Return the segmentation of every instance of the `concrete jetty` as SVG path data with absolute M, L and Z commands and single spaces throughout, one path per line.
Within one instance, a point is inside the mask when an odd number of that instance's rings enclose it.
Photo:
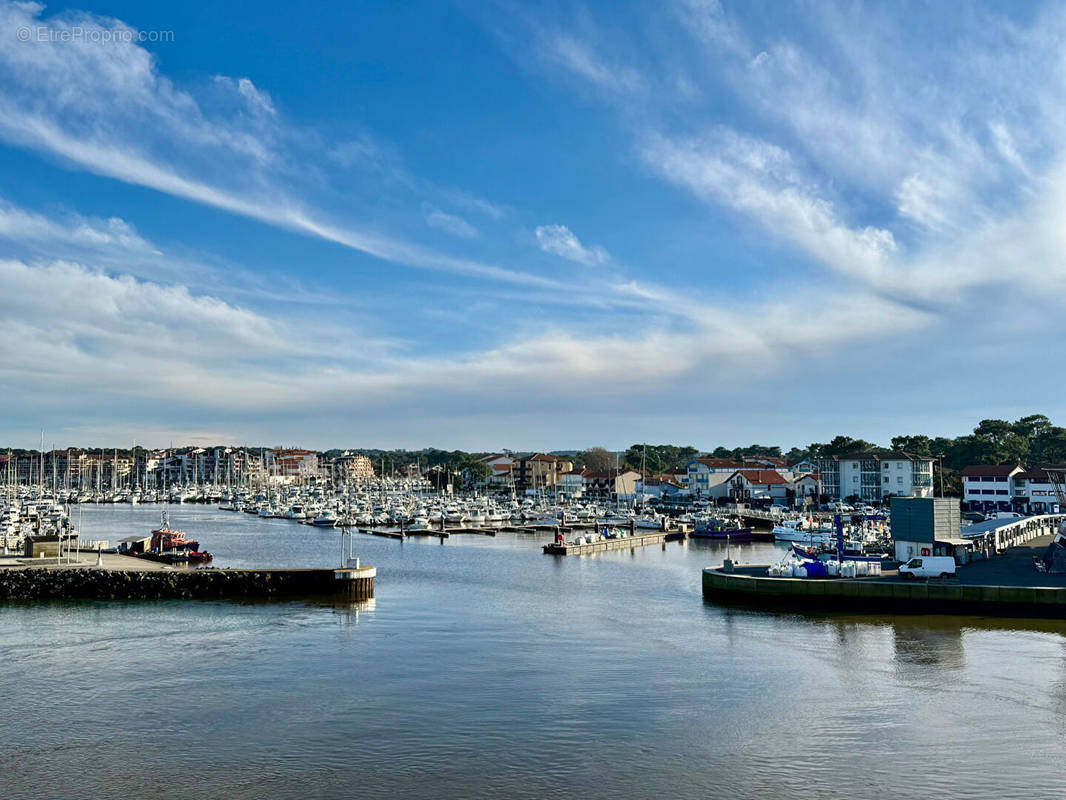
M 890 613 L 975 615 L 1066 619 L 1066 584 L 1059 580 L 1039 581 L 1050 585 L 1038 585 L 1034 574 L 1027 586 L 1014 579 L 1009 583 L 972 583 L 965 574 L 965 568 L 959 570 L 962 579 L 901 580 L 895 573 L 870 578 L 790 578 L 768 577 L 766 565 L 745 566 L 728 571 L 724 567 L 703 569 L 702 588 L 704 597 L 713 601 L 744 606 L 770 607 L 785 610 L 824 610 L 844 612 L 885 612 Z
M 624 550 L 664 543 L 668 541 L 684 539 L 687 535 L 684 531 L 673 531 L 667 532 L 658 531 L 615 538 L 601 538 L 596 541 L 582 544 L 570 543 L 551 543 L 543 546 L 543 553 L 553 555 L 582 555 L 617 550 Z
M 52 599 L 84 599 L 111 600 L 225 598 L 233 599 L 332 595 L 343 594 L 357 600 L 373 598 L 376 570 L 372 567 L 329 569 L 259 569 L 175 568 L 138 558 L 109 554 L 102 566 L 96 566 L 94 562 L 66 564 L 44 559 L 4 559 L 0 564 L 0 601 L 26 601 Z

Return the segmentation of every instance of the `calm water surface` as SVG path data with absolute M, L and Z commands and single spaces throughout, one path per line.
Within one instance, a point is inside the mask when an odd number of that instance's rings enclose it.
M 974 619 L 789 615 L 732 610 L 702 601 L 699 569 L 721 561 L 724 547 L 693 542 L 578 558 L 552 558 L 539 553 L 544 537 L 502 535 L 402 542 L 360 535 L 357 554 L 379 568 L 375 602 L 355 608 L 315 602 L 84 602 L 0 606 L 3 754 L 0 760 L 0 796 L 7 798 L 329 798 L 346 797 L 681 798 L 934 796 L 1063 798 L 1066 794 L 1066 624 Z M 339 535 L 287 522 L 188 506 L 174 509 L 173 521 L 215 554 L 217 566 L 332 566 L 339 560 Z M 85 535 L 115 540 L 153 528 L 159 508 L 85 506 Z M 773 545 L 748 545 L 740 557 L 764 562 L 773 556 Z

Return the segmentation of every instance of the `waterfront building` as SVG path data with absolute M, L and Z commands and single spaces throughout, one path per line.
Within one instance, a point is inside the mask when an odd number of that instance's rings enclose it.
M 356 453 L 346 452 L 331 461 L 330 466 L 334 479 L 339 481 L 369 479 L 375 477 L 374 463 L 367 455 Z
M 1014 493 L 1013 478 L 1024 471 L 1021 465 L 1015 463 L 999 465 L 973 465 L 965 467 L 961 472 L 963 491 L 963 501 L 970 511 L 1010 510 Z
M 819 497 L 822 493 L 822 483 L 820 474 L 816 472 L 794 474 L 789 486 L 793 491 L 793 503 L 801 506 L 810 503 L 817 504 Z
M 728 488 L 728 497 L 735 502 L 748 503 L 754 501 L 765 501 L 784 504 L 789 500 L 789 488 L 788 481 L 777 471 L 773 469 L 741 469 L 730 475 L 726 484 Z
M 741 462 L 732 459 L 710 458 L 699 458 L 689 461 L 686 467 L 687 478 L 686 485 L 692 495 L 698 498 L 707 498 L 716 496 L 716 489 L 725 480 L 737 470 L 746 466 Z
M 682 486 L 675 473 L 663 473 L 656 475 L 650 475 L 638 480 L 636 491 L 638 495 L 648 498 L 654 497 L 661 498 L 677 497 L 682 491 Z
M 296 448 L 285 448 L 277 447 L 266 451 L 265 456 L 266 471 L 272 483 L 289 483 L 318 477 L 319 471 L 318 455 L 316 451 Z
M 891 533 L 895 557 L 903 563 L 915 557 L 944 555 L 948 549 L 969 544 L 960 539 L 961 519 L 960 505 L 957 498 L 907 497 L 896 496 L 891 499 Z
M 1027 470 L 1017 463 L 997 465 L 973 465 L 965 467 L 961 473 L 963 488 L 963 502 L 967 510 L 979 512 L 1014 511 L 1021 513 L 1059 513 L 1059 502 L 1056 490 L 1047 472 L 1049 468 L 1062 469 L 1057 465 L 1040 465 Z
M 138 462 L 131 455 L 117 451 L 90 452 L 75 448 L 42 452 L 34 451 L 0 454 L 0 475 L 6 485 L 43 485 L 57 490 L 86 489 L 113 489 L 132 486 L 138 473 L 135 468 Z
M 557 496 L 572 499 L 577 499 L 584 496 L 584 470 L 572 470 L 562 474 L 559 479 L 556 485 L 556 490 Z
M 560 476 L 573 470 L 573 461 L 567 458 L 541 453 L 535 453 L 517 459 L 511 469 L 516 489 L 520 491 L 554 486 L 558 481 Z
M 822 479 L 822 492 L 833 500 L 845 501 L 850 497 L 857 497 L 864 502 L 880 502 L 889 497 L 931 497 L 933 493 L 933 458 L 917 456 L 900 451 L 875 450 L 867 452 L 822 458 L 812 459 L 813 464 L 817 469 Z
M 789 465 L 788 470 L 795 474 L 808 474 L 818 472 L 817 467 L 814 462 L 808 459 L 805 459 Z
M 485 483 L 491 488 L 498 489 L 509 488 L 514 481 L 514 475 L 516 459 L 506 454 L 489 454 L 477 459 L 489 467 L 490 471 Z
M 613 469 L 604 471 L 583 470 L 582 474 L 583 494 L 602 499 L 629 499 L 635 496 L 638 482 L 642 475 L 635 470 Z
M 1053 467 L 1057 472 L 1063 470 L 1063 465 L 1043 465 L 1012 475 L 1011 480 L 1013 491 L 1011 497 L 1013 509 L 1027 514 L 1060 513 L 1058 493 L 1046 470 Z

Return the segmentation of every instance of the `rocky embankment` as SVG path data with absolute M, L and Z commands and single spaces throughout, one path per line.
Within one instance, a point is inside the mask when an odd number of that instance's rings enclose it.
M 245 597 L 256 598 L 289 595 L 318 595 L 337 592 L 338 584 L 332 570 L 309 569 L 293 570 L 248 570 L 214 569 L 144 571 L 95 568 L 51 568 L 30 567 L 0 570 L 0 600 L 92 599 L 237 598 Z

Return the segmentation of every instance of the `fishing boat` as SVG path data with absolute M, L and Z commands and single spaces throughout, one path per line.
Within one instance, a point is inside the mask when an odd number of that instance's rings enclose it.
M 837 561 L 841 560 L 834 546 L 825 546 L 821 547 L 813 546 L 803 547 L 793 542 L 792 549 L 794 554 L 799 558 L 804 560 Z M 885 556 L 880 553 L 869 553 L 864 550 L 862 543 L 853 540 L 849 540 L 844 543 L 843 559 L 847 561 L 860 562 L 881 562 Z
M 134 554 L 140 557 L 167 563 L 204 563 L 212 559 L 212 554 L 205 551 L 200 551 L 198 541 L 188 539 L 183 531 L 174 530 L 169 527 L 169 512 L 165 509 L 162 513 L 160 527 L 152 531 L 149 549 L 143 552 Z
M 803 519 L 792 519 L 783 521 L 773 528 L 773 534 L 776 541 L 795 542 L 808 545 L 827 544 L 835 539 L 835 532 L 832 528 L 809 523 Z
M 697 524 L 690 536 L 696 538 L 735 542 L 752 541 L 752 528 L 740 527 L 738 522 L 730 520 L 723 520 L 719 518 L 712 518 L 704 523 Z

